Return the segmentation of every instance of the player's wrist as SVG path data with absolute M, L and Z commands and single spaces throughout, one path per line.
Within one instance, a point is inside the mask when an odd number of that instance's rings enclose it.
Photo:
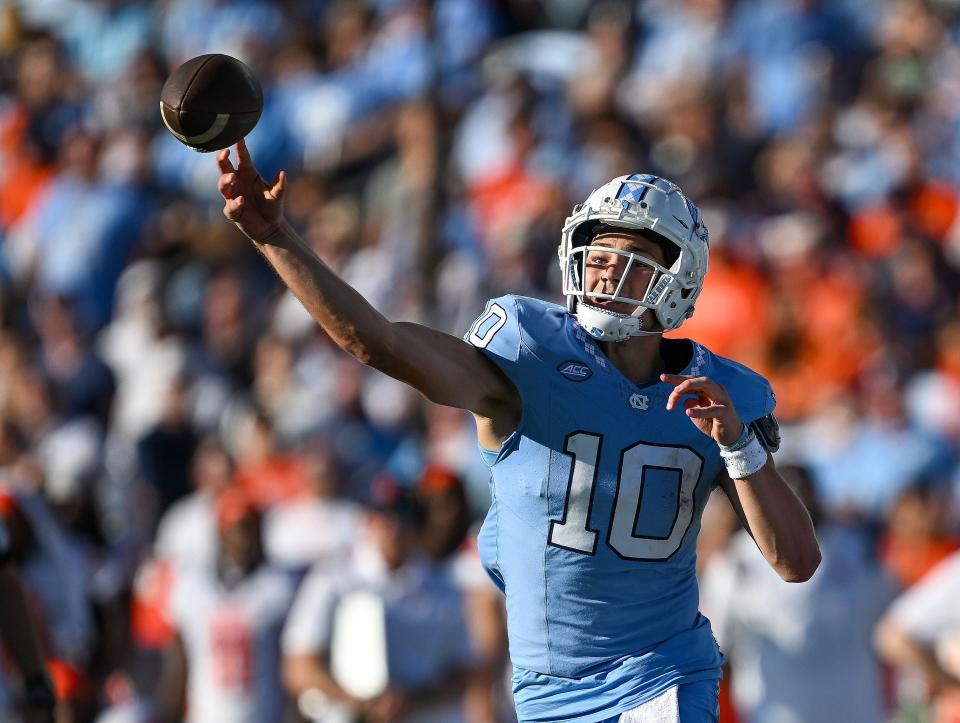
M 290 227 L 284 217 L 280 217 L 276 222 L 270 225 L 263 231 L 249 237 L 257 244 L 262 245 L 276 244 L 287 236 Z
M 765 448 L 749 425 L 744 425 L 744 434 L 729 446 L 720 445 L 720 454 L 729 476 L 733 479 L 744 479 L 757 472 L 766 465 L 768 454 Z
M 748 425 L 738 422 L 741 430 L 739 435 L 732 440 L 718 440 L 718 444 L 722 450 L 729 452 L 734 452 L 745 447 L 749 443 L 752 430 Z M 737 425 L 730 425 L 735 429 Z

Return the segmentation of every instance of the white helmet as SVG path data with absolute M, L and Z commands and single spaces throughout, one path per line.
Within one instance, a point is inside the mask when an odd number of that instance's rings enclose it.
M 708 264 L 708 233 L 699 211 L 675 183 L 653 175 L 634 174 L 616 178 L 593 191 L 584 203 L 577 205 L 564 224 L 559 252 L 567 308 L 590 335 L 604 341 L 622 341 L 635 336 L 658 334 L 677 328 L 693 314 L 695 302 L 701 291 Z M 649 230 L 678 249 L 678 253 L 668 255 L 669 269 L 650 259 L 627 251 L 588 245 L 600 224 L 637 231 Z M 587 254 L 595 249 L 628 257 L 628 264 L 613 295 L 583 289 Z M 642 300 L 619 295 L 630 269 L 637 262 L 653 267 L 654 272 Z M 587 303 L 590 299 L 611 300 L 636 305 L 631 315 L 621 314 Z M 644 330 L 641 316 L 646 309 L 652 310 L 662 329 Z

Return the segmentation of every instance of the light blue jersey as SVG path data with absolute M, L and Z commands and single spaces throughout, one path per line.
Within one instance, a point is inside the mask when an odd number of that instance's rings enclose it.
M 695 546 L 702 510 L 723 466 L 716 443 L 696 428 L 680 406 L 669 413 L 664 406 L 673 387 L 660 382 L 640 387 L 627 380 L 563 307 L 526 297 L 506 296 L 493 300 L 464 337 L 494 361 L 518 389 L 524 408 L 518 428 L 498 452 L 484 452 L 492 471 L 492 504 L 480 533 L 480 553 L 490 575 L 505 592 L 516 705 L 520 721 L 595 723 L 630 709 L 675 685 L 719 678 L 722 659 L 708 621 L 698 611 L 698 590 L 695 574 Z M 775 399 L 765 378 L 692 342 L 692 357 L 682 374 L 707 375 L 725 386 L 745 423 L 771 414 Z

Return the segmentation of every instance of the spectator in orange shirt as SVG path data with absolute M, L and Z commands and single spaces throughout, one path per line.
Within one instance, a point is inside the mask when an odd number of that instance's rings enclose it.
M 309 475 L 302 460 L 296 456 L 284 453 L 281 449 L 273 427 L 267 415 L 257 410 L 249 419 L 245 429 L 241 431 L 237 452 L 237 469 L 235 482 L 261 511 L 281 501 L 291 500 L 306 492 L 310 485 Z
M 960 540 L 949 532 L 949 495 L 927 482 L 919 482 L 904 491 L 895 501 L 888 512 L 886 530 L 880 543 L 879 553 L 884 565 L 901 587 L 908 588 L 920 580 L 926 573 L 960 547 Z

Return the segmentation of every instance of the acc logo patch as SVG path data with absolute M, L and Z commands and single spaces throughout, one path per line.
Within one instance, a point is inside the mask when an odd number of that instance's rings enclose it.
M 568 360 L 561 363 L 557 368 L 560 374 L 572 382 L 581 382 L 590 378 L 593 373 L 590 367 L 583 362 L 575 360 Z

